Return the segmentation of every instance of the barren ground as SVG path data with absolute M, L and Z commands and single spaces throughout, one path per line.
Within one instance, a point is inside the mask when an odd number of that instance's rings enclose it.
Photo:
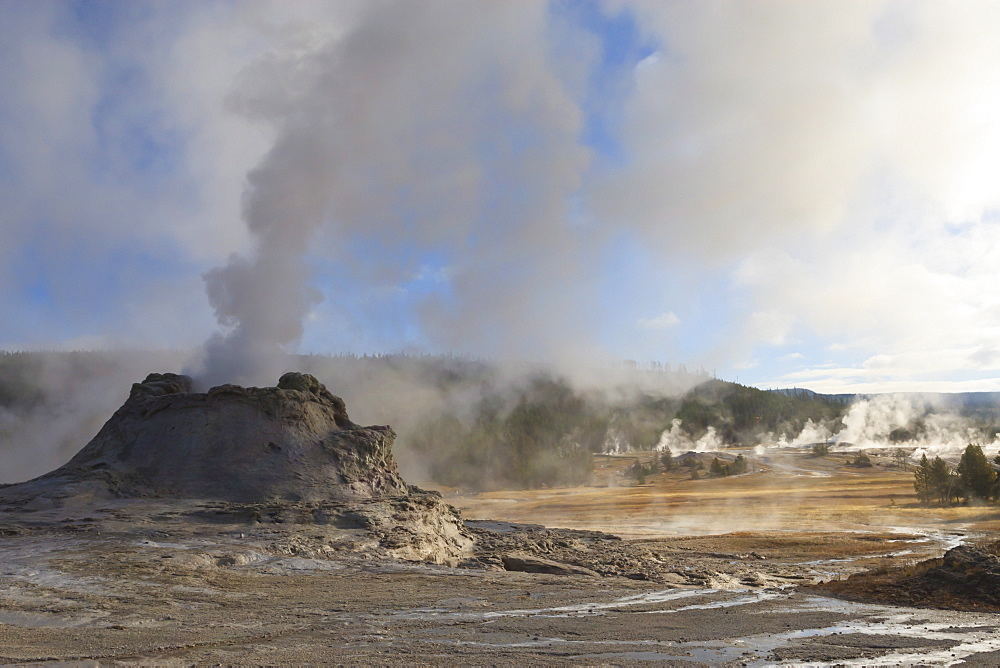
M 53 523 L 43 510 L 14 521 L 0 517 L 0 662 L 71 661 L 132 664 L 260 664 L 337 663 L 356 665 L 470 664 L 521 665 L 525 664 L 812 665 L 997 665 L 1000 661 L 1000 617 L 991 613 L 946 611 L 848 602 L 805 591 L 794 585 L 838 578 L 865 568 L 940 556 L 949 545 L 996 530 L 997 512 L 992 508 L 926 509 L 914 504 L 911 475 L 880 459 L 872 469 L 846 468 L 844 455 L 816 458 L 788 451 L 764 460 L 751 456 L 755 471 L 733 479 L 691 480 L 683 473 L 652 475 L 644 486 L 630 486 L 617 472 L 632 462 L 630 457 L 602 458 L 597 487 L 446 496 L 463 511 L 480 541 L 478 568 L 457 568 L 391 561 L 361 551 L 333 552 L 334 528 L 252 522 L 191 523 L 149 507 L 142 514 L 118 507 L 93 508 L 74 522 Z M 602 574 L 557 575 L 499 570 L 499 556 L 515 550 L 559 563 L 578 563 Z M 510 522 L 610 532 L 628 540 L 514 525 Z

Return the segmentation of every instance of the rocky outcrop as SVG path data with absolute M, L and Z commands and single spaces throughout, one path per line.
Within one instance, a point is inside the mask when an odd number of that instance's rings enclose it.
M 36 488 L 58 484 L 86 483 L 114 497 L 170 497 L 214 499 L 239 502 L 346 500 L 380 498 L 407 494 L 407 486 L 399 474 L 391 450 L 395 435 L 389 426 L 358 427 L 349 418 L 344 403 L 308 374 L 286 373 L 275 387 L 258 388 L 224 385 L 211 388 L 207 393 L 191 392 L 191 378 L 175 374 L 152 374 L 132 387 L 129 398 L 97 434 L 68 464 L 27 485 Z
M 978 546 L 963 545 L 950 549 L 938 563 L 927 570 L 925 578 L 943 588 L 967 597 L 975 597 L 994 607 L 1000 607 L 1000 542 Z
M 558 575 L 582 575 L 599 577 L 598 573 L 590 569 L 583 567 L 522 553 L 512 553 L 501 556 L 501 560 L 505 570 Z
M 915 564 L 854 574 L 845 580 L 833 581 L 815 586 L 816 590 L 852 600 L 944 609 L 1000 611 L 1000 541 L 975 545 L 961 545 L 947 551 L 943 557 L 928 560 Z
M 396 436 L 390 426 L 358 426 L 350 420 L 344 402 L 309 374 L 285 373 L 274 387 L 217 386 L 204 393 L 193 392 L 191 379 L 180 374 L 152 374 L 132 387 L 129 397 L 96 436 L 64 466 L 34 480 L 0 487 L 0 512 L 14 526 L 17 514 L 28 515 L 36 526 L 45 516 L 56 523 L 68 521 L 74 513 L 87 517 L 113 500 L 116 515 L 144 525 L 154 513 L 156 522 L 258 527 L 269 526 L 296 545 L 310 543 L 317 555 L 338 549 L 415 560 L 450 564 L 464 557 L 473 543 L 457 511 L 441 500 L 441 495 L 406 485 L 390 450 Z

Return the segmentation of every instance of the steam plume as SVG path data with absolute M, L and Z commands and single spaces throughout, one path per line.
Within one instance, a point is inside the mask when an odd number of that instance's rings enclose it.
M 424 332 L 443 348 L 461 351 L 473 340 L 492 354 L 529 352 L 520 343 L 556 340 L 540 330 L 575 324 L 560 311 L 573 301 L 555 297 L 568 276 L 583 281 L 575 238 L 567 229 L 568 198 L 577 188 L 588 154 L 577 142 L 582 118 L 565 85 L 546 64 L 546 8 L 522 5 L 430 3 L 365 4 L 353 28 L 316 46 L 262 59 L 246 71 L 229 104 L 244 115 L 271 123 L 277 130 L 276 142 L 249 176 L 242 214 L 255 243 L 250 256 L 233 256 L 227 265 L 206 274 L 208 296 L 223 331 L 208 343 L 202 377 L 207 382 L 254 382 L 273 375 L 273 360 L 293 348 L 303 335 L 303 322 L 324 298 L 310 283 L 313 264 L 339 266 L 372 288 L 400 286 L 425 269 L 426 255 L 436 254 L 439 273 L 448 277 L 451 299 L 426 298 L 419 314 Z M 334 293 L 325 317 L 349 321 L 359 315 L 340 308 L 347 300 Z M 523 48 L 510 48 L 511 35 Z

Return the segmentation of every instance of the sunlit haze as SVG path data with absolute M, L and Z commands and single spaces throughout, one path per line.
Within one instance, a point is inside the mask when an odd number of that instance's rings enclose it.
M 1000 5 L 988 2 L 276 2 L 67 2 L 0 0 L 0 350 L 118 349 L 202 350 L 196 363 L 212 381 L 278 377 L 267 361 L 279 352 L 429 353 L 595 367 L 626 360 L 680 364 L 760 388 L 803 387 L 824 393 L 1000 390 Z

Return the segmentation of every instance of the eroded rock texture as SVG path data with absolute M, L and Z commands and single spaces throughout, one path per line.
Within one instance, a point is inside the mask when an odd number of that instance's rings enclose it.
M 318 553 L 338 549 L 449 564 L 465 556 L 473 543 L 456 510 L 441 500 L 441 495 L 406 485 L 390 451 L 396 435 L 389 426 L 360 427 L 350 420 L 344 403 L 310 374 L 285 373 L 275 387 L 217 386 L 204 393 L 193 392 L 191 378 L 169 373 L 152 374 L 132 387 L 129 398 L 78 455 L 57 470 L 28 482 L 0 487 L 0 513 L 14 527 L 22 516 L 37 526 L 44 522 L 59 524 L 93 520 L 95 510 L 138 524 L 154 522 L 164 525 L 197 524 L 282 527 L 278 532 L 301 543 L 304 531 Z
M 88 481 L 102 483 L 110 494 L 120 497 L 183 497 L 245 502 L 273 500 L 310 501 L 382 498 L 408 492 L 390 450 L 396 434 L 387 426 L 358 427 L 349 418 L 343 401 L 308 374 L 286 373 L 275 387 L 262 388 L 221 385 L 203 393 L 191 392 L 191 379 L 177 374 L 153 374 L 133 386 L 129 398 L 88 445 L 68 463 L 40 480 L 64 479 L 68 483 Z

